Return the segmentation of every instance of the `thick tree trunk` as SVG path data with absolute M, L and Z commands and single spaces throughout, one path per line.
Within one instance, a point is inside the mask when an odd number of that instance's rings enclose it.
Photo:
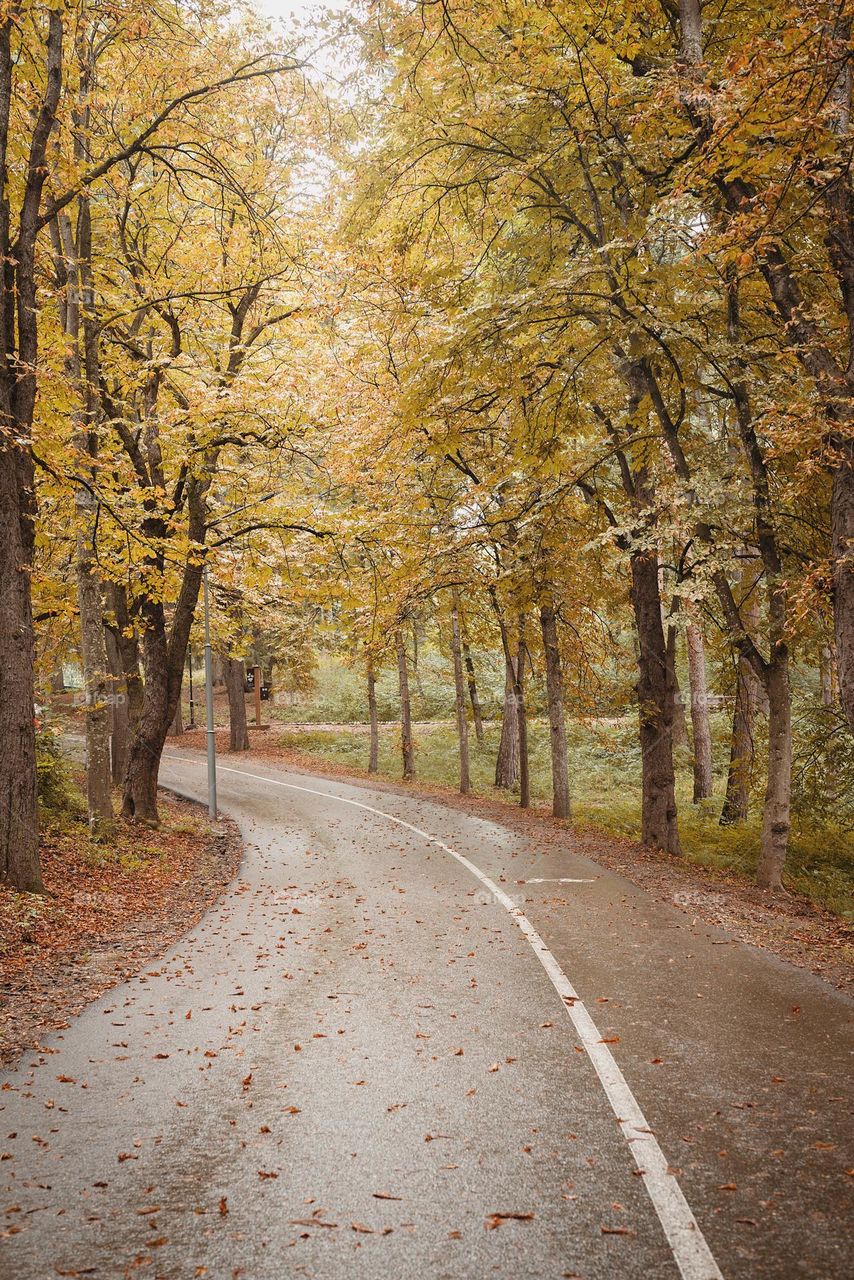
M 519 737 L 513 660 L 505 654 L 505 687 L 500 738 L 495 771 L 495 787 L 511 790 L 519 779 Z
M 834 471 L 831 501 L 835 644 L 840 698 L 850 729 L 854 734 L 854 438 L 843 447 L 843 458 Z M 849 428 L 854 432 L 854 424 Z
M 769 702 L 768 741 L 768 776 L 763 817 L 760 857 L 757 873 L 757 883 L 760 888 L 774 891 L 781 887 L 789 836 L 792 763 L 792 741 L 791 712 L 787 654 L 783 646 L 778 646 L 776 658 L 767 670 L 766 686 Z
M 673 709 L 673 724 L 672 739 L 674 748 L 688 748 L 690 744 L 684 700 L 679 683 L 676 666 L 676 651 L 677 629 L 674 625 L 668 625 L 666 629 L 666 636 L 668 668 L 668 679 L 670 683 L 670 693 Z
M 520 808 L 530 808 L 530 779 L 526 706 L 524 693 L 525 669 L 527 650 L 525 639 L 525 616 L 520 614 L 518 629 L 518 652 L 514 667 L 515 675 L 515 689 L 519 747 Z
M 7 6 L 0 21 L 0 747 L 0 881 L 23 891 L 43 891 L 38 852 L 34 706 L 34 644 L 31 593 L 36 503 L 31 436 L 39 365 L 35 254 L 43 190 L 49 167 L 46 156 L 62 86 L 63 14 L 58 6 L 48 11 L 48 34 L 43 54 L 27 33 L 28 54 L 36 59 L 37 77 L 45 87 L 20 117 L 13 116 L 12 103 L 20 91 L 14 87 L 20 60 L 11 38 L 20 26 L 20 12 Z M 24 136 L 13 136 L 15 174 L 10 182 L 8 156 L 11 126 Z
M 459 612 L 457 592 L 454 590 L 451 614 L 452 642 L 452 651 L 455 686 L 455 702 L 460 758 L 460 794 L 468 794 L 471 788 L 470 773 L 468 727 L 466 712 L 466 692 L 463 667 Z
M 688 657 L 691 715 L 693 734 L 693 800 L 694 804 L 713 795 L 712 747 L 708 701 L 707 678 L 704 643 L 702 633 L 696 623 L 689 623 L 686 630 L 686 641 Z
M 169 736 L 176 737 L 184 734 L 183 709 L 180 697 L 175 708 L 175 713 L 169 731 Z
M 160 759 L 174 711 L 174 705 L 170 706 L 165 636 L 145 632 L 143 639 L 145 676 L 143 709 L 130 746 L 123 788 L 122 816 L 137 822 L 156 826 L 159 821 L 157 806 L 157 785 Z
M 88 814 L 90 827 L 112 819 L 110 735 L 110 685 L 104 630 L 104 607 L 100 580 L 95 571 L 91 540 L 94 530 L 92 506 L 88 493 L 84 491 L 77 495 L 77 514 L 78 518 L 76 572 L 80 625 L 80 645 L 83 673 L 87 799 Z
M 238 752 L 249 750 L 250 746 L 247 722 L 245 692 L 245 669 L 243 661 L 223 655 L 221 660 L 229 707 L 229 751 Z
M 482 744 L 484 737 L 482 711 L 477 688 L 475 670 L 473 660 L 468 643 L 464 641 L 463 646 L 464 663 L 467 675 L 467 683 L 477 741 Z
M 549 719 L 553 793 L 553 816 L 560 818 L 569 818 L 570 812 L 567 748 L 564 713 L 562 672 L 555 613 L 552 604 L 546 603 L 540 607 L 540 618 L 545 659 L 547 696 Z
M 109 631 L 116 648 L 117 664 L 113 669 L 114 675 L 121 675 L 124 680 L 128 725 L 131 735 L 135 732 L 141 718 L 144 701 L 144 688 L 139 665 L 139 642 L 136 630 L 131 622 L 125 589 L 117 583 L 106 582 L 106 599 L 108 614 L 112 615 Z
M 120 651 L 114 631 L 109 625 L 104 627 L 105 648 L 111 679 L 110 685 L 111 695 L 111 723 L 110 746 L 111 776 L 114 784 L 119 785 L 123 780 L 127 763 L 130 735 L 128 700 Z
M 19 503 L 19 450 L 9 437 L 0 441 L 0 745 L 0 881 L 22 891 L 43 892 L 38 852 L 33 673 L 34 649 L 30 586 L 32 555 L 32 533 Z
M 122 814 L 125 818 L 154 825 L 158 824 L 157 801 L 157 781 L 161 755 L 180 695 L 190 630 L 202 580 L 202 565 L 188 562 L 185 569 L 168 636 L 163 605 L 150 599 L 142 601 L 143 666 L 145 675 L 143 703 L 129 751 L 123 790 Z M 202 498 L 195 492 L 190 500 L 195 511 L 191 523 L 190 536 L 201 543 L 204 535 Z
M 412 731 L 411 708 L 406 647 L 402 630 L 397 630 L 395 637 L 398 668 L 401 717 L 401 743 L 404 779 L 411 779 L 415 777 L 415 758 Z
M 379 744 L 378 721 L 376 694 L 376 679 L 373 664 L 369 663 L 367 674 L 367 691 L 369 715 L 370 735 L 368 773 L 378 773 L 378 758 Z
M 681 853 L 678 830 L 672 739 L 673 714 L 672 683 L 668 674 L 668 655 L 662 624 L 657 561 L 655 553 L 633 552 L 631 556 L 631 599 L 636 621 L 639 657 L 638 695 L 642 762 L 642 839 L 644 844 L 677 855 Z
M 757 703 L 757 678 L 750 663 L 743 656 L 737 659 L 736 692 L 731 735 L 730 754 L 726 791 L 720 819 L 720 825 L 733 825 L 747 820 L 749 809 L 750 788 L 755 756 L 754 725 Z

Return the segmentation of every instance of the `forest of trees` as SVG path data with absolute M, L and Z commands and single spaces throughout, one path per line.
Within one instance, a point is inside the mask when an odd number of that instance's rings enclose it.
M 426 627 L 441 639 L 456 711 L 460 791 L 470 789 L 469 755 L 483 737 L 477 662 L 491 652 L 505 674 L 494 781 L 529 805 L 528 717 L 547 717 L 554 816 L 572 818 L 573 782 L 567 727 L 631 713 L 639 740 L 642 795 L 637 834 L 646 845 L 679 856 L 678 752 L 689 747 L 693 805 L 716 803 L 716 822 L 735 827 L 762 812 L 757 884 L 776 891 L 786 871 L 794 775 L 810 768 L 816 807 L 840 813 L 852 764 L 854 721 L 854 180 L 852 176 L 852 13 L 844 0 L 620 0 L 604 7 L 570 1 L 370 0 L 289 39 L 238 6 L 213 0 L 9 0 L 0 17 L 0 876 L 19 890 L 39 891 L 36 706 L 69 656 L 83 671 L 89 822 L 124 820 L 156 823 L 159 758 L 179 707 L 189 645 L 198 644 L 202 571 L 209 566 L 218 650 L 231 661 L 262 650 L 296 687 L 324 647 L 358 671 L 372 733 L 365 763 L 377 769 L 377 680 L 399 680 L 402 775 L 418 772 L 409 695 L 415 648 Z M 714 795 L 710 694 L 729 718 L 725 788 Z M 331 45 L 347 73 L 323 75 Z

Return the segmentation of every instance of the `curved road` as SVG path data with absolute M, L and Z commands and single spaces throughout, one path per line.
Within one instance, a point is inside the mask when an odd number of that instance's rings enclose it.
M 499 826 L 422 800 L 254 765 L 220 768 L 220 803 L 240 823 L 249 847 L 238 878 L 222 902 L 151 970 L 108 994 L 2 1080 L 0 1095 L 0 1275 L 5 1280 L 41 1280 L 46 1276 L 332 1278 L 643 1277 L 842 1277 L 850 1274 L 850 1123 L 851 1005 L 822 983 L 679 912 L 584 858 L 545 851 Z M 163 783 L 201 798 L 205 762 L 172 751 L 163 768 Z

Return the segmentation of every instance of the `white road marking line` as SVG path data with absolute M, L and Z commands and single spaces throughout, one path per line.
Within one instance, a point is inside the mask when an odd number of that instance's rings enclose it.
M 722 1274 L 659 1144 L 620 1069 L 589 1013 L 553 955 L 524 913 L 502 889 L 466 857 L 429 833 L 398 817 L 368 804 L 335 794 L 254 774 L 247 771 L 218 765 L 221 771 L 353 806 L 374 814 L 410 831 L 446 852 L 475 876 L 507 911 L 526 938 L 558 993 L 590 1059 L 632 1153 L 663 1229 L 683 1280 L 723 1280 Z M 171 755 L 163 758 L 191 764 L 196 763 L 184 757 Z
M 591 883 L 595 883 L 595 878 L 572 878 L 563 877 L 559 878 L 530 878 L 522 882 L 528 884 L 560 883 L 571 883 L 576 884 Z

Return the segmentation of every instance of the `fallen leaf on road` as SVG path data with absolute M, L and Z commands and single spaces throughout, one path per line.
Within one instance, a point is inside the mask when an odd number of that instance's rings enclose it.
M 529 1221 L 533 1220 L 535 1216 L 533 1212 L 496 1212 L 488 1215 L 485 1221 L 484 1226 L 486 1230 L 493 1230 L 497 1228 L 504 1222 L 509 1220 L 522 1221 Z

